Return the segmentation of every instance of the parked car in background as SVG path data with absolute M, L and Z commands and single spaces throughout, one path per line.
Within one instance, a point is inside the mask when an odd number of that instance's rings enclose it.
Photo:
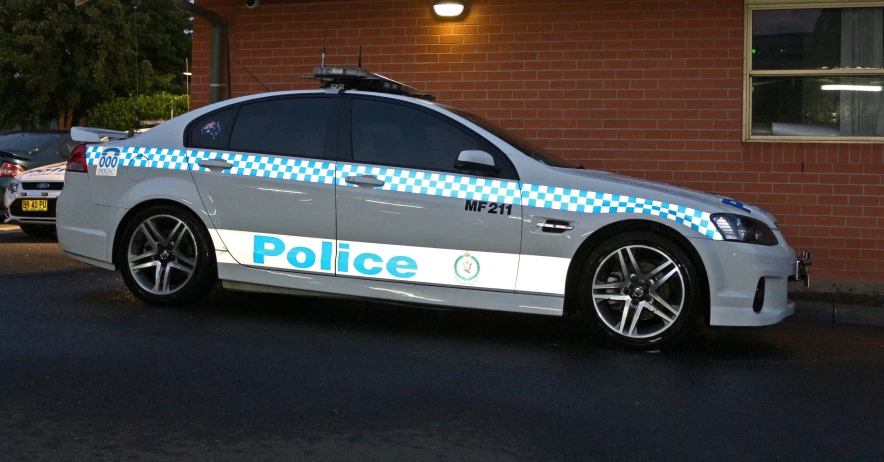
M 23 172 L 11 180 L 5 188 L 3 204 L 5 208 L 5 223 L 19 225 L 24 232 L 32 236 L 39 237 L 55 235 L 56 211 L 56 202 L 63 189 L 65 172 L 65 163 L 57 163 Z
M 28 170 L 64 161 L 69 157 L 71 152 L 79 143 L 73 140 L 69 132 L 55 131 L 20 131 L 10 133 L 0 134 L 0 190 L 5 190 L 14 177 Z
M 65 163 L 62 162 L 24 170 L 21 164 L 10 164 L 6 169 L 19 172 L 7 182 L 3 190 L 4 223 L 19 225 L 23 232 L 36 237 L 44 237 L 54 235 L 56 222 L 56 203 L 64 187 L 65 171 Z M 45 144 L 42 149 L 31 151 L 32 163 L 36 164 L 40 159 L 67 158 L 79 147 L 84 153 L 87 144 L 131 138 L 136 132 L 131 133 L 83 127 L 74 127 L 69 134 L 51 144 Z M 35 136 L 40 134 L 16 133 L 17 137 L 13 137 L 7 140 L 7 145 L 19 153 L 9 157 L 23 157 L 22 150 L 15 147 L 27 147 L 30 143 L 43 141 L 50 138 Z

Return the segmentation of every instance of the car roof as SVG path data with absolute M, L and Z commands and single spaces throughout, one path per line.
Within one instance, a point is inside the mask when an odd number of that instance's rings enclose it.
M 253 94 L 225 100 L 214 103 L 192 111 L 188 113 L 197 116 L 211 112 L 232 105 L 265 98 L 313 94 L 337 94 L 338 91 L 344 94 L 361 94 L 405 101 L 431 106 L 446 107 L 446 106 L 412 96 L 387 93 L 353 90 L 320 89 L 318 90 L 300 90 L 268 92 Z

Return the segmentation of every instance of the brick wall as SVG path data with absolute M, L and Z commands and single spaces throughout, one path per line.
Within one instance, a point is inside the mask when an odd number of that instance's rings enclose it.
M 328 28 L 328 64 L 355 66 L 358 45 L 363 45 L 363 66 L 438 96 L 440 102 L 475 111 L 526 136 L 559 155 L 585 166 L 684 186 L 728 196 L 766 208 L 777 216 L 792 247 L 813 252 L 817 258 L 814 277 L 846 289 L 884 287 L 884 150 L 880 144 L 741 143 L 743 0 L 474 0 L 470 16 L 462 23 L 439 23 L 430 17 L 429 0 L 327 0 L 303 1 L 263 0 L 258 10 L 245 9 L 243 0 L 197 0 L 198 4 L 217 11 L 230 21 L 231 88 L 233 97 L 265 91 L 239 64 L 243 64 L 272 91 L 316 88 L 316 83 L 299 79 L 318 65 L 323 36 Z M 207 104 L 210 29 L 206 21 L 195 21 L 193 98 L 195 107 Z

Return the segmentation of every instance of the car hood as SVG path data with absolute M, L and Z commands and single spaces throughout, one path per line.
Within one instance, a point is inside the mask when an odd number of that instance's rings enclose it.
M 66 164 L 63 162 L 44 166 L 26 171 L 17 177 L 20 181 L 25 182 L 52 181 L 50 182 L 64 181 L 64 177 L 66 168 Z
M 662 183 L 601 171 L 565 168 L 555 168 L 561 172 L 588 179 L 587 189 L 597 188 L 600 183 L 610 183 L 629 190 L 629 195 L 649 199 L 672 203 L 686 202 L 699 209 L 711 214 L 718 213 L 731 213 L 750 216 L 759 219 L 772 227 L 777 227 L 776 219 L 768 212 L 758 207 L 740 202 L 726 197 Z

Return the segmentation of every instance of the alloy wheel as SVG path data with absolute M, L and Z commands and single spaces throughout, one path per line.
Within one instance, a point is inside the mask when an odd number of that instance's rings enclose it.
M 130 273 L 139 286 L 146 291 L 155 295 L 167 295 L 177 292 L 189 282 L 196 268 L 198 257 L 197 247 L 193 232 L 184 221 L 169 215 L 157 215 L 145 219 L 132 234 L 127 247 L 128 251 L 127 260 Z
M 592 303 L 601 320 L 613 331 L 625 337 L 638 339 L 656 336 L 670 328 L 682 312 L 686 297 L 684 275 L 680 266 L 668 255 L 660 249 L 641 245 L 630 245 L 619 248 L 604 258 L 596 269 L 592 283 Z

